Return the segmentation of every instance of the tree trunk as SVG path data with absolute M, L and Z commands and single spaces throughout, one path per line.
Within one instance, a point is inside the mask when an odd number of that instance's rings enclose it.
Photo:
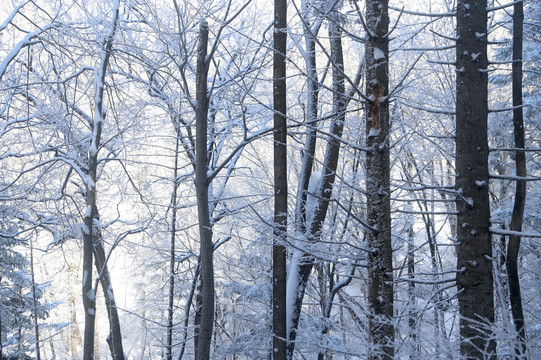
M 287 335 L 286 314 L 286 284 L 287 280 L 286 265 L 287 210 L 287 122 L 286 118 L 287 108 L 286 97 L 287 93 L 286 80 L 287 19 L 287 0 L 275 0 L 274 4 L 273 67 L 274 129 L 274 203 L 273 238 L 272 260 L 273 264 L 272 275 L 272 327 L 273 335 L 272 360 L 286 360 L 286 339 Z
M 328 140 L 319 184 L 314 184 L 317 194 L 314 198 L 317 205 L 311 210 L 316 213 L 306 215 L 306 240 L 313 242 L 318 242 L 325 221 L 335 179 L 339 156 L 347 103 L 345 92 L 345 82 L 341 30 L 337 22 L 329 20 L 329 36 L 331 51 L 331 59 L 333 66 L 333 114 L 329 131 L 331 135 Z M 300 317 L 304 294 L 314 263 L 314 256 L 309 253 L 304 253 L 299 260 L 298 275 L 298 284 L 294 284 L 297 291 L 292 305 L 291 326 L 289 333 L 288 359 L 292 359 L 296 335 L 296 331 Z
M 123 349 L 120 322 L 110 275 L 107 264 L 107 260 L 103 246 L 103 241 L 101 236 L 101 232 L 98 232 L 100 236 L 94 248 L 95 265 L 104 294 L 105 302 L 110 328 L 110 333 L 107 338 L 107 342 L 111 352 L 112 360 L 125 360 Z
M 83 275 L 82 290 L 83 304 L 85 312 L 85 322 L 84 341 L 83 360 L 90 360 L 94 359 L 95 319 L 96 313 L 96 292 L 93 286 L 92 275 L 94 246 L 100 241 L 97 229 L 94 228 L 94 222 L 99 219 L 98 211 L 96 201 L 96 188 L 98 164 L 98 153 L 101 143 L 102 128 L 105 117 L 104 100 L 105 79 L 108 65 L 112 51 L 112 46 L 114 37 L 118 23 L 119 15 L 119 4 L 115 3 L 112 28 L 109 34 L 105 37 L 101 53 L 101 62 L 97 73 L 95 95 L 95 99 L 94 118 L 92 124 L 92 133 L 90 145 L 87 154 L 87 176 L 84 180 L 86 188 L 86 210 L 84 218 L 83 231 Z
M 170 207 L 171 211 L 171 219 L 169 271 L 169 283 L 168 306 L 167 340 L 166 347 L 166 360 L 172 360 L 173 346 L 173 329 L 174 313 L 173 309 L 174 301 L 175 279 L 175 266 L 176 260 L 175 251 L 176 231 L 177 209 L 177 192 L 179 183 L 178 180 L 178 166 L 180 137 L 180 130 L 175 127 L 176 136 L 175 147 L 175 156 L 173 174 L 173 190 L 171 198 L 171 203 Z
M 522 103 L 522 56 L 523 34 L 523 22 L 524 18 L 523 9 L 523 2 L 519 2 L 514 5 L 513 23 L 513 53 L 512 76 L 513 110 L 514 144 L 514 148 L 525 148 L 525 136 Z M 526 332 L 525 328 L 520 285 L 518 270 L 518 257 L 520 248 L 521 236 L 510 236 L 508 246 L 506 262 L 510 297 L 511 310 L 515 327 L 517 334 L 517 345 L 515 349 L 516 359 L 526 357 Z M 517 231 L 522 231 L 522 227 L 526 197 L 526 181 L 522 180 L 517 180 L 516 185 L 514 203 L 510 227 L 510 230 Z M 516 176 L 526 177 L 526 159 L 524 151 L 515 151 Z
M 390 191 L 390 171 L 389 136 L 390 129 L 388 96 L 389 92 L 389 40 L 387 35 L 389 27 L 388 0 L 368 0 L 366 4 L 366 24 L 369 32 L 365 55 L 366 69 L 366 93 L 370 100 L 366 115 L 366 142 L 368 147 L 366 169 L 367 222 L 373 228 L 366 233 L 367 244 L 370 250 L 368 257 L 368 303 L 370 311 L 369 316 L 369 337 L 372 349 L 367 359 L 394 359 L 393 290 L 393 272 L 391 238 Z
M 36 360 L 41 360 L 40 347 L 39 329 L 38 318 L 37 299 L 35 279 L 34 262 L 33 247 L 32 240 L 30 240 L 30 263 L 31 273 L 32 295 L 32 301 L 33 305 L 32 313 L 33 311 L 34 329 L 35 338 L 36 354 Z M 1 336 L 0 339 L 1 342 Z M 1 353 L 0 356 L 1 359 Z
M 496 359 L 496 344 L 491 329 L 494 322 L 494 313 L 491 235 L 489 231 L 490 221 L 488 159 L 487 122 L 488 115 L 487 88 L 488 80 L 487 65 L 487 3 L 483 0 L 472 0 L 457 3 L 457 23 L 456 66 L 457 72 L 456 89 L 457 93 L 456 114 L 456 181 L 458 221 L 457 237 L 459 244 L 456 249 L 457 253 L 457 285 L 460 320 L 461 354 L 465 359 Z
M 197 111 L 196 118 L 196 178 L 195 182 L 197 197 L 200 241 L 201 279 L 201 322 L 199 326 L 196 354 L 196 360 L 210 360 L 210 351 L 214 319 L 214 280 L 213 257 L 212 226 L 210 221 L 209 206 L 208 202 L 209 186 L 207 174 L 208 169 L 207 150 L 207 130 L 208 108 L 209 103 L 207 91 L 208 62 L 206 58 L 207 54 L 209 27 L 207 21 L 202 21 L 200 25 L 199 42 L 197 57 L 196 90 Z

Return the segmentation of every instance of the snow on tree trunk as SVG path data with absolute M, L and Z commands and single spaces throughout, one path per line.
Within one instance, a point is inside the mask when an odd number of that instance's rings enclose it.
M 85 180 L 86 192 L 86 209 L 83 226 L 83 271 L 82 294 L 85 317 L 83 360 L 89 360 L 94 359 L 94 349 L 96 306 L 96 290 L 93 286 L 92 277 L 94 245 L 101 240 L 98 235 L 98 229 L 94 229 L 95 223 L 100 219 L 96 202 L 96 188 L 98 164 L 98 153 L 101 143 L 102 128 L 105 117 L 104 101 L 105 79 L 112 50 L 113 41 L 119 18 L 119 1 L 115 1 L 111 32 L 104 38 L 101 53 L 101 62 L 96 72 L 95 89 L 95 101 L 94 116 L 92 124 L 92 135 L 87 154 L 87 175 Z
M 286 322 L 286 284 L 287 280 L 286 263 L 286 249 L 285 244 L 287 233 L 287 129 L 286 113 L 287 111 L 286 62 L 287 38 L 287 0 L 275 0 L 274 4 L 273 67 L 274 134 L 274 202 L 273 239 L 272 260 L 273 264 L 272 277 L 272 330 L 273 334 L 272 347 L 272 359 L 279 360 L 286 360 L 286 339 L 287 335 Z
M 492 337 L 491 326 L 494 322 L 494 312 L 491 235 L 489 230 L 490 220 L 487 127 L 488 110 L 487 93 L 488 76 L 487 69 L 487 2 L 480 0 L 460 1 L 457 6 L 456 81 L 456 181 L 458 220 L 457 236 L 459 244 L 457 248 L 457 281 L 460 321 L 461 353 L 464 358 L 473 359 L 496 359 L 496 342 Z
M 366 94 L 370 99 L 366 113 L 366 140 L 368 149 L 366 163 L 367 220 L 372 229 L 366 232 L 367 244 L 370 250 L 368 257 L 368 294 L 369 316 L 369 336 L 371 348 L 368 359 L 393 359 L 394 353 L 393 292 L 393 272 L 391 238 L 390 189 L 389 130 L 390 132 L 388 95 L 389 81 L 389 45 L 388 32 L 389 26 L 388 1 L 370 0 L 366 2 L 366 24 L 368 29 L 365 58 L 366 66 Z
M 524 20 L 523 3 L 519 2 L 514 5 L 513 22 L 513 54 L 512 77 L 513 116 L 514 138 L 514 148 L 525 148 L 525 136 L 523 115 L 522 84 L 522 79 L 523 73 L 522 69 L 523 25 Z M 517 345 L 515 349 L 515 353 L 518 358 L 522 356 L 527 356 L 526 335 L 522 303 L 522 299 L 518 269 L 518 258 L 520 247 L 521 237 L 513 234 L 509 239 L 506 262 L 508 278 L 510 300 L 511 310 L 515 327 L 517 334 Z M 526 181 L 522 180 L 517 180 L 516 184 L 514 204 L 510 226 L 510 230 L 515 231 L 522 231 L 522 227 L 526 200 Z M 524 150 L 515 152 L 516 176 L 527 177 L 526 158 Z

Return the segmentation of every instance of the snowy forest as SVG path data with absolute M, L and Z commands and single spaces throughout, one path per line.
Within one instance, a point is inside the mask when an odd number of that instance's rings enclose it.
M 0 359 L 160 359 L 377 360 L 406 359 L 541 359 L 541 40 L 541 0 L 527 0 L 0 0 Z

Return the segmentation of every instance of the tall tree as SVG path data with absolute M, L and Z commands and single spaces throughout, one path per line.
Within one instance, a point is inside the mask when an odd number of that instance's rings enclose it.
M 490 221 L 488 157 L 489 153 L 487 135 L 488 104 L 487 43 L 487 3 L 483 0 L 464 0 L 458 2 L 457 10 L 456 75 L 456 184 L 458 219 L 457 237 L 459 243 L 456 250 L 458 272 L 457 277 L 458 298 L 460 319 L 461 355 L 469 359 L 496 359 L 496 343 L 491 332 L 491 326 L 494 322 L 494 311 L 492 261 L 492 243 L 489 229 Z
M 287 182 L 288 167 L 287 160 L 287 108 L 286 61 L 287 39 L 287 0 L 275 0 L 274 5 L 273 65 L 274 139 L 273 147 L 274 151 L 274 218 L 273 223 L 272 272 L 272 359 L 277 360 L 286 360 L 286 340 L 287 336 L 286 313 L 286 289 L 287 275 L 286 264 L 287 252 L 286 248 L 287 224 L 287 215 L 288 211 L 287 196 L 288 189 Z
M 525 148 L 525 136 L 523 114 L 522 84 L 523 28 L 524 17 L 523 2 L 521 1 L 514 4 L 513 22 L 512 91 L 513 116 L 514 147 L 518 149 L 515 154 L 516 175 L 520 177 L 526 177 L 527 173 L 525 151 L 519 150 Z M 510 235 L 508 244 L 506 262 L 508 277 L 509 290 L 511 310 L 517 336 L 517 345 L 515 349 L 516 358 L 526 355 L 526 333 L 522 303 L 522 299 L 518 269 L 518 261 L 521 239 L 520 235 Z M 516 180 L 515 196 L 510 227 L 511 230 L 521 232 L 522 228 L 526 199 L 526 180 Z
M 197 53 L 196 92 L 197 109 L 196 118 L 196 177 L 195 182 L 197 197 L 200 243 L 201 289 L 201 318 L 197 335 L 198 339 L 195 351 L 195 360 L 206 360 L 210 359 L 211 342 L 214 319 L 214 276 L 212 230 L 209 211 L 209 189 L 207 144 L 208 114 L 209 101 L 207 91 L 208 63 L 207 54 L 209 27 L 207 21 L 201 21 L 199 32 L 199 43 Z
M 112 25 L 110 31 L 104 38 L 101 51 L 101 61 L 96 72 L 94 115 L 91 125 L 92 133 L 87 154 L 86 178 L 84 182 L 86 187 L 86 211 L 84 216 L 83 239 L 83 273 L 82 294 L 85 313 L 84 348 L 83 356 L 84 360 L 94 359 L 94 350 L 96 307 L 96 289 L 93 284 L 92 279 L 94 254 L 102 244 L 101 232 L 97 226 L 99 219 L 99 213 L 97 205 L 97 193 L 96 188 L 99 159 L 98 152 L 101 146 L 101 140 L 103 124 L 105 120 L 105 108 L 104 104 L 105 80 L 109 63 L 112 53 L 113 43 L 119 20 L 119 0 L 114 2 Z M 100 267 L 98 276 L 103 279 L 108 278 L 108 273 L 103 273 L 106 263 L 101 263 L 96 255 L 96 266 Z M 112 353 L 115 359 L 124 358 L 121 352 L 115 355 L 114 349 Z M 113 291 L 108 285 L 103 292 Z
M 366 182 L 367 222 L 371 227 L 366 234 L 367 244 L 369 248 L 368 263 L 369 338 L 373 349 L 369 355 L 369 359 L 394 359 L 393 292 L 393 274 L 391 232 L 390 195 L 390 161 L 389 138 L 390 129 L 389 114 L 389 17 L 387 0 L 367 0 L 366 5 L 366 14 L 367 38 L 365 54 L 366 72 L 366 95 L 370 98 L 366 114 L 366 144 L 368 149 L 366 157 Z

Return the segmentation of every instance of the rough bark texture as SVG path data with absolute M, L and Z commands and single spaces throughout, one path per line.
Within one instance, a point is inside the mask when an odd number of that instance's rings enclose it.
M 524 15 L 523 10 L 523 3 L 521 2 L 514 5 L 513 24 L 513 55 L 512 78 L 514 140 L 514 144 L 515 148 L 525 148 L 525 138 L 522 103 L 522 62 L 523 28 Z M 517 344 L 515 351 L 517 359 L 522 356 L 526 356 L 526 335 L 519 276 L 518 271 L 518 258 L 521 240 L 520 236 L 510 236 L 507 251 L 506 268 L 507 268 L 511 310 L 515 327 L 517 334 Z M 510 228 L 512 231 L 521 231 L 522 227 L 526 197 L 526 181 L 518 180 L 516 183 L 515 196 Z M 518 151 L 515 153 L 516 175 L 524 177 L 527 175 L 525 151 Z
M 273 339 L 272 358 L 276 360 L 286 360 L 286 340 L 287 336 L 286 323 L 286 284 L 287 280 L 286 263 L 286 249 L 285 244 L 287 233 L 287 126 L 286 115 L 287 109 L 286 96 L 287 92 L 286 81 L 286 56 L 287 34 L 287 0 L 274 0 L 274 32 L 273 45 L 274 49 L 273 66 L 274 131 L 274 200 L 273 248 L 272 253 L 273 262 L 272 279 L 272 323 Z
M 390 131 L 388 94 L 389 82 L 388 66 L 389 50 L 389 40 L 387 36 L 389 25 L 388 0 L 367 0 L 366 5 L 366 24 L 369 31 L 365 54 L 366 70 L 366 93 L 370 100 L 366 114 L 366 138 L 368 148 L 366 168 L 367 220 L 373 230 L 367 230 L 366 237 L 370 252 L 368 258 L 368 303 L 370 311 L 369 318 L 369 336 L 372 348 L 369 354 L 368 359 L 393 359 L 394 355 L 393 294 L 393 277 L 391 235 L 390 188 L 389 131 Z
M 464 0 L 458 2 L 457 12 L 456 89 L 457 93 L 456 116 L 456 181 L 458 220 L 457 236 L 459 243 L 457 247 L 457 284 L 460 320 L 461 354 L 466 359 L 496 359 L 496 344 L 491 332 L 491 325 L 494 321 L 494 312 L 491 235 L 489 231 L 490 223 L 488 160 L 487 121 L 488 114 L 487 95 L 488 76 L 487 71 L 487 4 L 485 0 Z
M 207 140 L 207 133 L 208 107 L 209 103 L 207 91 L 208 62 L 206 58 L 207 54 L 209 28 L 207 22 L 202 21 L 200 25 L 199 43 L 197 55 L 196 96 L 197 105 L 196 124 L 196 178 L 195 183 L 196 187 L 198 211 L 200 242 L 201 282 L 201 321 L 198 334 L 198 347 L 196 351 L 196 360 L 209 360 L 214 319 L 214 280 L 213 257 L 212 229 L 210 219 L 208 199 L 209 187 L 207 173 L 208 169 Z

